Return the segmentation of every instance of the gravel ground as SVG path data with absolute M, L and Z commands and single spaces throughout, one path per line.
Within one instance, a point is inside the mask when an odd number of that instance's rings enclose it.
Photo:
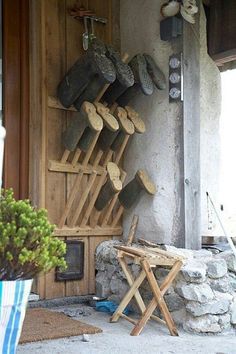
M 132 337 L 129 334 L 133 325 L 123 319 L 116 323 L 109 323 L 109 314 L 96 312 L 93 308 L 83 305 L 74 305 L 72 306 L 60 307 L 53 310 L 62 312 L 71 317 L 80 320 L 92 325 L 100 327 L 103 331 L 101 334 L 89 335 L 89 342 L 84 342 L 82 336 L 25 344 L 18 347 L 17 354 L 90 354 L 124 354 L 128 353 L 143 354 L 187 354 L 192 353 L 205 354 L 236 354 L 236 337 L 235 333 L 229 333 L 222 335 L 215 336 L 211 335 L 207 336 L 202 336 L 192 335 L 179 331 L 179 337 L 171 337 L 166 328 L 153 321 L 150 321 L 139 337 Z

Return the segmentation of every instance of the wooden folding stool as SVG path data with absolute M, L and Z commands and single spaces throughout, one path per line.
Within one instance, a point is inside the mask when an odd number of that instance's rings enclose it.
M 135 325 L 130 334 L 134 336 L 139 335 L 150 318 L 167 326 L 172 336 L 179 336 L 173 320 L 163 297 L 178 273 L 183 263 L 182 262 L 183 258 L 171 253 L 155 247 L 147 247 L 141 248 L 130 246 L 115 246 L 118 251 L 118 258 L 123 271 L 125 275 L 130 288 L 122 300 L 119 306 L 109 321 L 113 322 L 117 322 L 120 317 L 124 318 Z M 134 296 L 142 315 L 138 321 L 136 321 L 129 317 L 123 314 L 124 310 Z M 146 306 L 140 294 L 139 288 L 146 277 L 154 296 L 150 303 Z M 155 277 L 153 271 L 158 266 L 170 266 L 171 268 L 163 283 L 159 286 Z M 133 258 L 135 264 L 139 264 L 141 267 L 141 271 L 138 277 L 135 279 L 130 271 L 126 261 L 127 258 Z M 163 317 L 163 319 L 153 315 L 154 310 L 159 307 Z

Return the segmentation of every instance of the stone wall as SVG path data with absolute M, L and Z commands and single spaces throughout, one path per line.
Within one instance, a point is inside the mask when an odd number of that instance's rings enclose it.
M 232 251 L 227 251 L 217 254 L 206 250 L 194 251 L 182 249 L 178 249 L 172 246 L 164 246 L 165 249 L 177 254 L 183 255 L 186 259 L 180 272 L 170 289 L 166 292 L 165 299 L 169 309 L 176 323 L 181 326 L 187 331 L 197 333 L 220 333 L 234 328 L 236 324 L 236 261 Z M 96 296 L 105 297 L 117 303 L 119 303 L 129 288 L 122 270 L 119 265 L 117 258 L 117 252 L 113 246 L 121 241 L 113 240 L 115 241 L 106 241 L 99 245 L 96 252 Z M 145 302 L 149 302 L 153 296 L 148 286 L 147 282 L 143 282 L 141 292 Z M 169 271 L 167 269 L 160 267 L 156 269 L 155 274 L 160 284 Z M 129 266 L 136 277 L 139 271 L 139 266 L 130 262 Z M 132 304 L 134 311 L 138 310 L 134 301 Z

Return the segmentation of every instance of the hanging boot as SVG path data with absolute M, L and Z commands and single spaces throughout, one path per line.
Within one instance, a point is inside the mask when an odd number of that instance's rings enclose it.
M 120 171 L 118 167 L 115 163 L 111 162 L 110 161 L 107 165 L 107 173 L 108 175 L 106 183 L 102 187 L 98 197 L 95 204 L 95 208 L 99 211 L 100 211 L 106 207 L 106 206 L 115 194 L 121 191 L 122 187 L 122 183 L 120 179 Z
M 145 124 L 143 120 L 141 119 L 139 115 L 134 109 L 129 106 L 125 106 L 125 109 L 127 113 L 128 118 L 131 120 L 134 125 L 135 131 L 136 132 L 139 134 L 143 134 L 146 130 Z
M 114 116 L 109 113 L 109 108 L 105 107 L 103 104 L 99 103 L 94 103 L 97 112 L 103 120 L 104 126 L 105 128 L 114 133 L 114 132 L 118 131 L 119 127 L 119 124 L 117 120 Z M 90 129 L 86 128 L 83 133 L 82 137 L 79 141 L 78 146 L 82 151 L 86 152 L 88 149 L 96 133 L 95 131 Z
M 156 188 L 154 184 L 151 180 L 146 171 L 142 169 L 138 170 L 133 180 L 132 180 L 123 188 L 118 197 L 119 200 L 122 206 L 126 209 L 128 209 L 132 207 L 137 201 L 140 197 L 141 196 L 141 192 L 144 191 L 153 196 L 156 192 Z
M 74 151 L 75 150 L 80 139 L 82 135 L 85 130 L 90 131 L 90 130 L 94 133 L 101 131 L 103 127 L 103 122 L 101 117 L 96 113 L 96 109 L 93 104 L 88 102 L 84 102 L 78 115 L 77 119 L 74 119 L 72 123 L 68 126 L 65 132 L 63 133 L 62 140 L 65 148 L 70 151 Z
M 127 135 L 132 135 L 135 133 L 135 129 L 134 125 L 130 119 L 128 119 L 127 114 L 127 113 L 122 107 L 118 107 L 115 114 L 118 120 L 120 125 L 120 129 L 110 148 L 114 151 L 117 152 L 120 148 L 124 140 Z
M 134 133 L 134 128 L 132 122 L 127 119 L 127 113 L 123 108 L 119 107 L 117 107 L 116 112 L 115 110 L 114 115 L 118 122 L 120 127 L 119 131 L 115 131 L 115 132 L 110 130 L 105 127 L 102 131 L 98 139 L 98 143 L 99 147 L 102 151 L 107 151 L 110 147 L 114 152 L 117 145 L 118 144 L 113 145 L 114 142 L 118 136 L 120 132 L 124 132 L 124 134 L 128 134 L 130 135 Z
M 153 82 L 157 89 L 161 90 L 165 90 L 166 88 L 166 79 L 164 74 L 159 68 L 154 60 L 151 56 L 147 54 L 143 54 L 147 64 L 147 70 Z
M 115 69 L 116 75 L 116 80 L 125 90 L 134 84 L 134 78 L 133 73 L 131 69 L 128 64 L 124 63 L 121 58 L 119 52 L 115 51 L 113 47 L 106 45 L 96 39 L 92 41 L 92 45 L 95 50 L 100 50 L 113 64 Z M 103 79 L 99 79 L 96 75 L 93 80 L 89 84 L 83 92 L 74 103 L 75 109 L 79 110 L 81 105 L 85 100 L 90 102 L 94 102 L 94 101 L 106 83 Z
M 116 101 L 117 102 L 119 106 L 123 107 L 127 105 L 133 98 L 141 93 L 145 95 L 151 95 L 153 92 L 153 83 L 151 78 L 147 70 L 147 64 L 145 59 L 143 55 L 139 54 L 133 58 L 129 64 L 134 74 L 135 82 L 133 86 L 129 88 L 120 96 L 118 98 Z
M 100 50 L 96 51 L 90 48 L 85 55 L 84 55 L 78 60 L 76 62 L 67 73 L 61 82 L 58 87 L 58 97 L 63 106 L 67 108 L 71 106 L 75 101 L 83 92 L 89 84 L 90 94 L 94 95 L 95 90 L 97 93 L 97 81 L 107 83 L 111 83 L 115 80 L 116 76 L 115 69 L 112 63 Z M 92 79 L 93 85 L 91 83 L 90 83 Z M 95 85 L 95 88 L 92 86 Z

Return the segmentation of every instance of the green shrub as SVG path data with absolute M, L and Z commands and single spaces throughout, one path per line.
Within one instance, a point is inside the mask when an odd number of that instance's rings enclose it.
M 43 209 L 37 210 L 31 206 L 29 200 L 23 200 L 15 201 L 13 194 L 13 189 L 3 190 L 0 199 L 0 280 L 6 280 L 27 279 L 32 278 L 41 271 L 46 272 L 55 267 L 66 269 L 66 264 L 63 256 L 66 251 L 66 244 L 57 238 L 52 236 L 55 226 L 50 224 L 47 217 L 47 211 Z

